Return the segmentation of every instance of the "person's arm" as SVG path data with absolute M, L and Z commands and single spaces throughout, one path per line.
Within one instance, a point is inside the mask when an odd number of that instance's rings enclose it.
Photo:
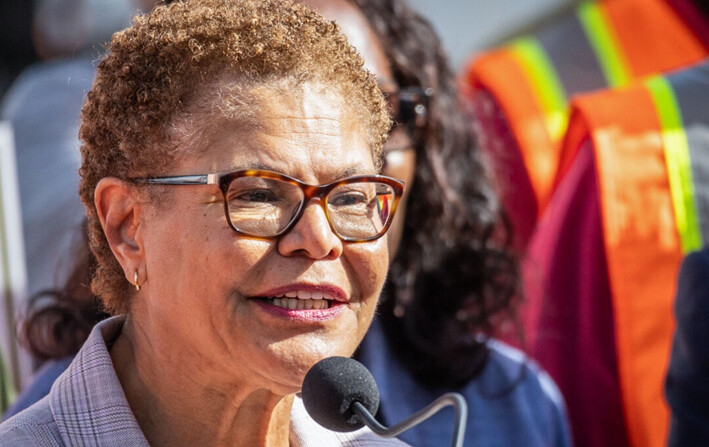
M 676 447 L 709 446 L 709 367 L 709 247 L 686 256 L 680 271 L 674 308 L 677 326 L 675 331 L 665 390 L 668 403 L 671 409 L 671 420 L 668 447 Z

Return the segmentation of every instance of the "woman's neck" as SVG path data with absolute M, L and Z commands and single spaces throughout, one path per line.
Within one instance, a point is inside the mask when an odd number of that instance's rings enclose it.
M 181 364 L 161 355 L 155 344 L 143 338 L 129 316 L 120 335 L 111 349 L 113 363 L 129 404 L 147 440 L 152 447 L 173 446 L 230 446 L 287 447 L 289 443 L 290 413 L 294 396 L 278 396 L 265 389 L 229 386 L 214 382 L 204 383 L 195 379 L 202 374 L 193 374 L 201 365 L 193 365 L 186 359 L 181 359 Z

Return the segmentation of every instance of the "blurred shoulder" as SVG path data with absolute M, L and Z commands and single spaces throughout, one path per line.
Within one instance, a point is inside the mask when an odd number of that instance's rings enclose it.
M 709 246 L 702 249 L 688 254 L 687 254 L 682 263 L 682 271 L 687 275 L 700 277 L 703 279 L 708 276 L 709 268 Z
M 674 304 L 675 315 L 681 324 L 690 325 L 700 329 L 705 326 L 703 323 L 709 313 L 709 286 L 709 247 L 698 251 L 690 253 L 683 259 L 678 278 L 676 296 Z
M 496 339 L 489 339 L 488 344 L 490 355 L 488 363 L 483 374 L 488 381 L 492 380 L 499 386 L 515 384 L 515 392 L 526 394 L 530 397 L 541 397 L 555 406 L 563 409 L 565 405 L 563 397 L 557 385 L 544 369 L 522 351 Z
M 33 379 L 25 390 L 18 396 L 16 400 L 4 414 L 2 419 L 8 419 L 29 407 L 40 400 L 50 392 L 51 387 L 55 381 L 70 365 L 74 357 L 70 356 L 64 358 L 45 362 L 39 370 L 34 375 Z
M 471 421 L 471 434 L 475 431 L 477 437 L 489 440 L 488 445 L 541 446 L 567 447 L 573 445 L 564 398 L 554 380 L 533 360 L 520 350 L 496 339 L 490 339 L 487 344 L 490 352 L 487 364 L 479 376 L 465 387 L 464 394 L 472 411 L 478 414 L 477 420 Z
M 50 408 L 48 399 L 44 398 L 27 409 L 8 419 L 0 425 L 0 445 L 4 446 L 23 447 L 60 447 L 64 446 L 57 425 Z

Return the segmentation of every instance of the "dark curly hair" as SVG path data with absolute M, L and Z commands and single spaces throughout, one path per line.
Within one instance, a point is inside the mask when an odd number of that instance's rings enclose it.
M 260 104 L 253 92 L 262 86 L 294 94 L 306 82 L 319 83 L 343 96 L 364 125 L 374 159 L 378 160 L 390 126 L 385 104 L 374 76 L 363 69 L 363 60 L 339 31 L 339 27 L 302 5 L 286 0 L 189 0 L 156 7 L 150 14 L 137 17 L 133 26 L 114 35 L 105 58 L 99 63 L 95 82 L 82 109 L 80 134 L 82 157 L 80 195 L 87 211 L 90 244 L 98 263 L 91 287 L 110 313 L 126 313 L 134 292 L 112 252 L 101 227 L 94 204 L 94 191 L 98 182 L 105 177 L 129 178 L 164 175 L 183 154 L 179 149 L 184 140 L 208 141 L 209 133 L 224 120 L 246 123 L 256 115 Z M 209 113 L 209 118 L 193 126 L 190 114 Z
M 25 315 L 19 327 L 19 339 L 37 360 L 56 359 L 75 354 L 83 344 L 94 325 L 109 316 L 103 310 L 100 299 L 91 292 L 90 284 L 92 275 L 96 267 L 96 261 L 89 248 L 85 220 L 82 225 L 81 239 L 74 244 L 74 250 L 70 258 L 74 260 L 71 272 L 61 288 L 40 291 L 28 300 Z
M 401 245 L 391 266 L 388 282 L 385 286 L 379 317 L 394 352 L 419 381 L 432 388 L 461 386 L 477 375 L 486 362 L 488 352 L 484 340 L 502 320 L 515 321 L 514 303 L 520 292 L 518 263 L 510 248 L 511 238 L 508 222 L 488 178 L 480 153 L 475 144 L 469 121 L 461 109 L 455 79 L 438 37 L 429 22 L 409 8 L 403 0 L 350 0 L 362 10 L 382 43 L 398 85 L 432 88 L 434 93 L 430 100 L 427 127 L 416 144 L 417 166 L 407 208 Z

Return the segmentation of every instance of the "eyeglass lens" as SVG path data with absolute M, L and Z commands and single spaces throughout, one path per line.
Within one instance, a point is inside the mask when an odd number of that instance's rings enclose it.
M 386 94 L 388 108 L 397 125 L 404 126 L 408 131 L 413 133 L 426 126 L 428 100 L 431 93 L 429 89 L 423 89 L 416 87 L 405 87 L 395 92 L 391 92 Z
M 229 217 L 233 226 L 242 233 L 260 237 L 272 237 L 286 229 L 298 214 L 304 202 L 304 191 L 296 184 L 276 179 L 257 177 L 238 177 L 230 183 L 227 195 Z M 326 214 L 333 231 L 342 238 L 354 240 L 368 239 L 379 235 L 386 225 L 391 215 L 390 209 L 394 201 L 395 193 L 393 186 L 373 180 L 341 184 L 329 191 L 324 201 Z

